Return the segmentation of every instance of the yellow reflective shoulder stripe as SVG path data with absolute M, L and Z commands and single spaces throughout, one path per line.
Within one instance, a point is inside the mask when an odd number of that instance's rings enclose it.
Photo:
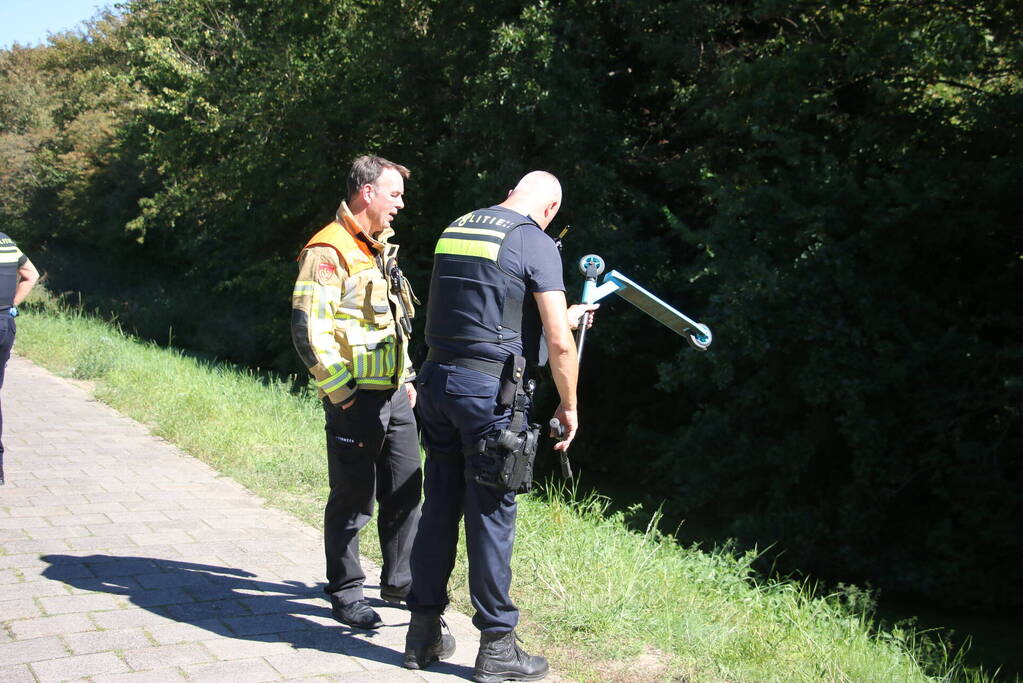
M 450 238 L 441 237 L 438 241 L 435 250 L 435 254 L 461 255 L 478 257 L 496 261 L 501 245 L 496 243 L 468 239 Z
M 445 233 L 449 232 L 456 233 L 475 234 L 496 237 L 503 240 L 506 235 L 503 231 L 487 229 L 459 227 L 457 226 L 450 226 L 443 232 Z
M 22 253 L 15 246 L 10 248 L 0 248 L 0 263 L 15 263 L 19 261 L 22 255 Z

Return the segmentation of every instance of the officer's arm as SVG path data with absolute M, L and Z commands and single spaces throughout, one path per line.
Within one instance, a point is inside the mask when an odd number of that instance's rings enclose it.
M 23 301 L 39 279 L 39 273 L 30 260 L 26 259 L 19 267 L 17 271 L 18 281 L 13 299 L 13 305 L 17 306 Z
M 299 261 L 299 273 L 293 294 L 291 329 L 293 343 L 298 354 L 312 375 L 314 384 L 325 393 L 333 404 L 341 406 L 353 400 L 358 386 L 350 371 L 349 365 L 341 354 L 340 346 L 334 335 L 334 312 L 341 300 L 343 283 L 347 273 L 342 268 L 335 252 L 330 247 L 312 247 L 304 251 Z
M 555 415 L 565 428 L 565 438 L 554 446 L 556 450 L 565 450 L 574 437 L 578 427 L 578 419 L 576 390 L 578 371 L 578 362 L 575 342 L 569 327 L 567 307 L 564 291 L 558 290 L 533 293 L 537 303 L 547 343 L 551 370 L 561 402 Z

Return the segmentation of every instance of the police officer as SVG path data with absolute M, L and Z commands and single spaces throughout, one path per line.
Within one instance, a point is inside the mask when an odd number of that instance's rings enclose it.
M 16 331 L 15 318 L 18 313 L 16 306 L 24 300 L 39 278 L 38 271 L 7 234 L 0 232 L 0 389 L 3 385 L 6 366 L 14 343 Z M 0 409 L 0 486 L 5 483 L 3 463 L 4 448 L 2 442 L 2 409 Z
M 578 422 L 576 398 L 577 358 L 570 322 L 596 306 L 567 307 L 560 254 L 552 238 L 544 232 L 561 206 L 561 187 L 554 175 L 536 170 L 524 176 L 503 203 L 466 214 L 447 227 L 436 245 L 425 334 L 430 351 L 417 379 L 420 399 L 419 414 L 426 454 L 425 501 L 412 555 L 412 586 L 407 602 L 412 614 L 406 640 L 405 667 L 419 669 L 454 652 L 454 641 L 440 618 L 448 603 L 447 583 L 454 564 L 460 517 L 464 517 L 471 600 L 476 611 L 472 621 L 482 634 L 474 672 L 475 681 L 536 680 L 545 676 L 549 665 L 544 657 L 527 655 L 515 641 L 518 612 L 509 595 L 516 510 L 515 491 L 484 483 L 500 463 L 501 454 L 488 447 L 487 435 L 500 434 L 515 422 L 516 406 L 499 399 L 503 382 L 518 379 L 518 398 L 522 399 L 522 378 L 509 377 L 510 360 L 520 355 L 530 364 L 543 364 L 548 358 L 561 401 L 555 414 L 567 430 L 555 449 L 565 450 L 576 434 Z
M 414 297 L 396 262 L 398 246 L 390 243 L 392 218 L 403 208 L 404 180 L 409 174 L 408 169 L 378 156 L 361 156 L 354 161 L 347 180 L 348 196 L 336 213 L 336 219 L 313 236 L 299 255 L 299 272 L 294 291 L 291 330 L 295 348 L 312 375 L 325 411 L 330 494 L 323 514 L 327 585 L 334 618 L 350 626 L 373 629 L 383 625 L 378 614 L 368 605 L 363 590 L 365 576 L 360 564 L 358 534 L 373 514 L 374 496 L 379 505 L 378 528 L 382 554 L 381 598 L 399 604 L 406 595 L 410 581 L 409 554 L 419 512 L 422 478 L 417 431 L 412 409 L 416 399 L 408 348 Z

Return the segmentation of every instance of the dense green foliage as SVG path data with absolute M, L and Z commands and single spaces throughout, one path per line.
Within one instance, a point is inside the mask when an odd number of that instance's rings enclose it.
M 59 291 L 78 291 L 146 336 L 302 377 L 286 331 L 294 258 L 304 239 L 333 215 L 351 157 L 377 152 L 412 167 L 405 211 L 396 222 L 412 284 L 425 296 L 433 240 L 451 216 L 499 200 L 522 172 L 539 166 L 560 175 L 565 189 L 566 264 L 591 251 L 714 328 L 715 346 L 701 355 L 624 303 L 606 304 L 587 349 L 581 394 L 584 430 L 573 454 L 588 470 L 630 477 L 666 503 L 668 517 L 706 520 L 718 533 L 783 550 L 781 565 L 940 602 L 1023 606 L 1020 474 L 1023 449 L 1023 239 L 1015 207 L 1023 173 L 1023 12 L 1015 2 L 633 0 L 502 1 L 133 0 L 124 9 L 46 47 L 0 52 L 0 228 L 17 238 Z

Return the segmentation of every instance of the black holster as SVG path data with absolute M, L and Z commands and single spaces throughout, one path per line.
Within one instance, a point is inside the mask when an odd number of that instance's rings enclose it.
M 489 464 L 477 466 L 474 477 L 477 483 L 504 491 L 524 493 L 532 489 L 533 469 L 539 439 L 540 425 L 527 423 L 527 412 L 535 385 L 532 380 L 524 381 L 525 359 L 521 356 L 511 356 L 505 367 L 498 399 L 499 406 L 512 408 L 512 419 L 507 428 L 493 430 L 477 443 L 472 445 L 466 455 L 482 455 Z

